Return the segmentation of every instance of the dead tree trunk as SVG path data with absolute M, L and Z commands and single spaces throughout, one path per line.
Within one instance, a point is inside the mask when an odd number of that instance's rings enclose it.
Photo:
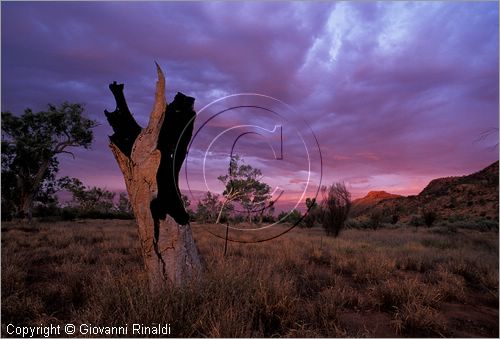
M 192 107 L 195 100 L 178 93 L 172 105 L 176 109 L 167 109 L 165 94 L 165 78 L 160 68 L 157 64 L 158 80 L 156 84 L 155 102 L 147 128 L 143 129 L 137 124 L 127 106 L 123 92 L 123 84 L 119 85 L 115 82 L 109 87 L 115 97 L 117 105 L 115 112 L 104 112 L 115 133 L 110 138 L 110 147 L 124 176 L 129 197 L 137 223 L 139 236 L 145 267 L 149 278 L 150 286 L 153 291 L 161 291 L 168 280 L 177 286 L 182 286 L 201 271 L 200 257 L 192 235 L 188 217 L 182 202 L 178 185 L 178 175 L 187 151 L 187 146 L 191 138 L 195 114 Z

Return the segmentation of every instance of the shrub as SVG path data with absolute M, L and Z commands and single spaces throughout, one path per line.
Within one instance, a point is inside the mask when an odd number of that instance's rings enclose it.
M 237 213 L 239 214 L 234 214 L 232 218 L 231 219 L 232 222 L 236 224 L 242 223 L 245 219 L 245 216 L 241 214 Z
M 263 215 L 262 220 L 263 222 L 268 223 L 273 223 L 277 220 L 276 219 L 273 215 L 269 214 L 265 215 Z
M 365 224 L 363 221 L 356 219 L 350 219 L 346 221 L 345 226 L 347 228 L 358 229 L 362 229 L 366 228 Z
M 345 224 L 348 217 L 351 205 L 351 196 L 344 183 L 335 183 L 328 187 L 324 186 L 321 189 L 323 199 L 321 203 L 322 212 L 322 223 L 327 235 L 332 235 L 336 238 L 345 225 Z
M 411 215 L 408 224 L 409 222 L 409 225 L 417 227 L 423 225 L 423 221 L 421 217 L 422 216 L 416 215 Z
M 116 219 L 127 220 L 134 219 L 134 215 L 131 213 L 124 212 L 113 210 L 98 210 L 94 209 L 88 210 L 82 210 L 78 208 L 74 207 L 65 207 L 61 209 L 60 216 L 44 217 L 40 220 L 43 222 L 51 222 L 58 219 L 66 221 L 71 221 L 77 219 Z
M 428 227 L 432 226 L 432 225 L 437 218 L 437 214 L 435 211 L 431 210 L 424 210 L 422 214 L 422 217 L 425 224 Z
M 370 215 L 369 219 L 369 223 L 372 229 L 376 230 L 377 229 L 380 227 L 382 219 L 382 217 L 381 213 L 377 211 L 373 211 Z
M 287 222 L 295 225 L 296 224 L 301 220 L 302 216 L 301 212 L 295 209 L 291 210 L 293 211 L 287 211 L 289 212 L 284 211 L 279 214 L 278 217 L 278 221 L 279 223 L 283 223 Z M 303 226 L 302 222 L 299 226 Z
M 320 221 L 322 212 L 321 213 L 321 209 L 318 205 L 315 198 L 312 199 L 307 197 L 306 202 L 307 211 L 305 215 L 304 220 L 305 227 L 310 228 L 311 228 L 317 224 L 315 223 Z
M 491 220 L 484 218 L 475 218 L 477 219 L 472 219 L 465 221 L 461 224 L 460 223 L 460 227 L 468 229 L 472 229 L 480 231 L 484 231 L 497 230 L 499 229 L 499 225 L 498 221 Z
M 75 220 L 77 218 L 78 214 L 78 212 L 76 208 L 72 207 L 64 207 L 61 212 L 61 216 L 62 220 L 69 221 Z
M 60 209 L 56 201 L 51 203 L 45 204 L 35 204 L 32 210 L 33 212 L 33 216 L 37 217 L 41 217 L 56 216 L 60 214 Z
M 219 199 L 219 195 L 211 193 L 209 190 L 198 203 L 196 213 L 196 219 L 198 222 L 209 223 L 214 223 L 217 221 L 221 222 L 225 222 L 227 217 L 227 206 L 223 207 L 222 203 Z M 219 219 L 219 213 L 221 214 Z
M 393 214 L 391 218 L 391 224 L 393 224 L 393 225 L 397 223 L 399 220 L 399 215 L 397 214 Z

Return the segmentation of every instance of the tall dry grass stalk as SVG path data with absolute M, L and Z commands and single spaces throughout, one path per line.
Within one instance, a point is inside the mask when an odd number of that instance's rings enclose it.
M 131 221 L 105 221 L 96 220 L 74 223 L 36 224 L 31 228 L 11 223 L 2 224 L 2 332 L 5 336 L 6 324 L 25 325 L 79 323 L 108 326 L 136 323 L 170 323 L 173 337 L 256 337 L 287 336 L 291 337 L 382 336 L 498 336 L 498 233 L 488 232 L 460 231 L 451 235 L 439 234 L 430 229 L 416 231 L 406 228 L 373 231 L 347 230 L 338 238 L 324 237 L 321 229 L 297 229 L 273 241 L 259 244 L 229 244 L 228 255 L 223 255 L 224 241 L 214 237 L 204 230 L 216 226 L 193 225 L 194 236 L 201 252 L 204 268 L 203 280 L 182 290 L 173 288 L 158 295 L 149 294 L 147 276 L 142 268 L 135 226 Z

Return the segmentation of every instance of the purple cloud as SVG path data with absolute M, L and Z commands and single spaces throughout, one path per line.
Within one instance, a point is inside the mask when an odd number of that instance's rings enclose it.
M 281 110 L 290 126 L 304 128 L 306 121 L 318 138 L 323 156 L 323 184 L 341 180 L 347 182 L 355 196 L 363 195 L 369 190 L 382 189 L 401 194 L 417 194 L 433 177 L 465 174 L 479 169 L 498 159 L 498 152 L 489 148 L 498 136 L 477 142 L 482 132 L 498 126 L 498 3 L 405 2 L 341 3 L 270 2 L 160 3 L 80 2 L 2 3 L 2 111 L 22 112 L 27 106 L 40 111 L 49 103 L 59 103 L 66 100 L 86 103 L 86 115 L 100 121 L 92 151 L 76 151 L 77 159 L 61 158 L 61 175 L 78 176 L 85 184 L 104 186 L 114 190 L 124 189 L 123 178 L 107 146 L 111 130 L 104 118 L 103 109 L 114 109 L 114 102 L 106 86 L 113 81 L 124 82 L 129 104 L 139 123 L 145 126 L 151 108 L 155 77 L 153 61 L 161 63 L 167 78 L 167 97 L 171 100 L 178 90 L 195 97 L 197 110 L 226 95 L 238 93 L 259 93 L 271 96 L 289 104 L 294 111 Z M 281 163 L 271 159 L 265 141 L 257 139 L 243 139 L 238 149 L 250 163 L 260 167 L 268 181 L 277 184 L 288 183 L 289 197 L 296 195 L 304 181 L 304 158 L 299 156 L 300 140 L 288 136 L 285 158 Z M 226 128 L 245 121 L 267 126 L 273 119 L 251 113 L 246 116 L 233 115 L 204 131 L 205 142 L 217 128 Z M 221 156 L 213 161 L 216 169 L 222 172 L 225 160 Z M 200 178 L 194 178 L 196 190 L 203 186 Z M 215 184 L 217 174 L 214 168 L 211 182 Z M 319 178 L 319 171 L 313 169 L 313 178 Z

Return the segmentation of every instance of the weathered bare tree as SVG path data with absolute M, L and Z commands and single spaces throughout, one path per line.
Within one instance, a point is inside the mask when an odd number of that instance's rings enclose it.
M 156 64 L 158 79 L 156 85 L 155 101 L 148 125 L 144 130 L 138 125 L 127 106 L 123 91 L 123 84 L 114 83 L 109 86 L 115 98 L 117 106 L 114 112 L 104 112 L 115 133 L 110 138 L 110 147 L 123 174 L 138 227 L 138 231 L 145 267 L 147 271 L 151 289 L 159 292 L 170 282 L 179 287 L 198 275 L 201 269 L 200 257 L 191 232 L 189 217 L 184 208 L 178 186 L 178 175 L 187 152 L 187 148 L 192 135 L 195 114 L 193 109 L 194 99 L 178 93 L 172 103 L 167 107 L 165 96 L 165 80 L 161 68 Z

